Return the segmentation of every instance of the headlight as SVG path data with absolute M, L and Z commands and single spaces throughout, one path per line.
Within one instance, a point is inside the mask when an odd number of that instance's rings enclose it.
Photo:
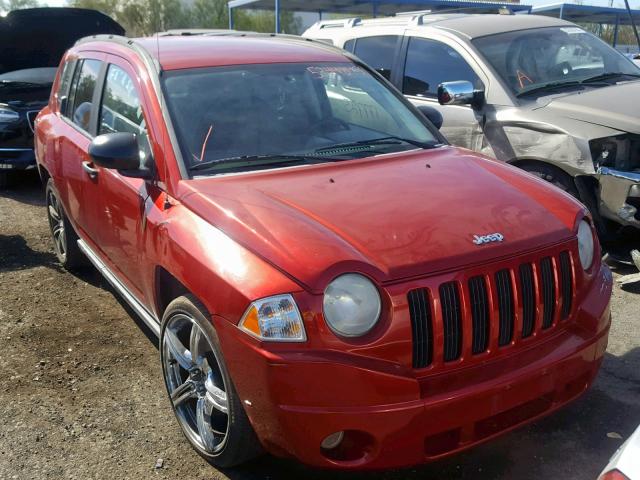
M 338 277 L 329 284 L 325 290 L 323 303 L 324 317 L 331 329 L 337 334 L 348 337 L 360 336 L 371 330 L 379 319 L 381 310 L 381 301 L 379 293 L 376 287 L 369 279 L 362 275 L 353 273 L 348 273 Z
M 13 110 L 6 107 L 0 107 L 0 123 L 10 123 L 18 120 L 20 117 L 19 113 Z
M 582 220 L 579 225 L 577 234 L 580 260 L 583 268 L 586 270 L 590 268 L 593 262 L 594 252 L 594 237 L 592 229 L 588 222 L 584 220 Z
M 270 297 L 253 302 L 240 321 L 239 328 L 259 339 L 267 341 L 305 341 L 306 337 L 303 322 L 300 313 L 292 296 L 287 294 Z

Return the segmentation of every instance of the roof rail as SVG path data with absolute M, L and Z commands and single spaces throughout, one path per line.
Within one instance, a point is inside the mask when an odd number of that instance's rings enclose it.
M 236 30 L 224 29 L 171 29 L 166 31 L 161 32 L 157 32 L 157 35 L 162 36 L 192 36 L 212 34 L 231 34 L 237 32 Z
M 411 16 L 414 17 L 414 16 L 422 14 L 421 15 L 435 13 L 431 10 L 414 10 L 416 11 L 398 12 L 394 15 L 397 17 Z
M 464 14 L 465 11 L 478 9 L 475 7 L 460 7 L 458 8 L 454 8 L 442 10 L 427 10 L 403 12 L 396 13 L 395 17 L 403 17 L 410 16 L 409 25 L 419 26 L 424 24 L 424 17 L 432 15 L 447 14 L 453 14 L 457 13 Z M 513 11 L 508 4 L 500 4 L 496 2 L 494 7 L 498 10 L 494 12 L 503 15 L 514 15 Z M 488 5 L 492 2 L 486 2 Z
M 320 21 L 315 24 L 316 28 L 320 29 L 331 28 L 351 28 L 356 26 L 362 23 L 362 19 L 359 17 L 352 17 L 352 18 L 333 20 Z

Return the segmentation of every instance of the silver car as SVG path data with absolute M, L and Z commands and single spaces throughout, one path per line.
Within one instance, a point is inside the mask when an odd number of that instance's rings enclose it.
M 611 458 L 608 464 L 598 478 L 598 480 L 640 480 L 640 426 L 636 430 L 627 440 L 615 453 Z
M 593 35 L 572 23 L 549 17 L 529 15 L 430 14 L 417 12 L 388 18 L 367 20 L 354 19 L 321 21 L 312 26 L 303 36 L 331 43 L 354 53 L 397 87 L 417 106 L 429 105 L 439 109 L 444 119 L 441 130 L 452 143 L 498 158 L 538 175 L 582 200 L 591 210 L 604 243 L 616 244 L 624 257 L 640 239 L 640 69 L 630 60 Z

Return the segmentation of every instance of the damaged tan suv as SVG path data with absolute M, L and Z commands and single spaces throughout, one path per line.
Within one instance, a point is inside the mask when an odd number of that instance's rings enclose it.
M 492 156 L 538 175 L 582 200 L 592 211 L 602 240 L 612 254 L 626 259 L 640 236 L 640 68 L 596 37 L 571 23 L 554 18 L 530 15 L 509 15 L 433 14 L 414 12 L 383 19 L 364 20 L 356 19 L 321 21 L 311 27 L 303 36 L 328 42 L 354 53 L 394 84 L 417 106 L 428 105 L 438 108 L 444 119 L 441 131 L 452 143 Z

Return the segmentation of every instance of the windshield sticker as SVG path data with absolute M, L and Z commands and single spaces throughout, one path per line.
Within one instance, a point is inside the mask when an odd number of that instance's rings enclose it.
M 316 76 L 321 76 L 324 74 L 332 73 L 341 74 L 345 74 L 350 75 L 356 73 L 363 73 L 363 70 L 356 66 L 339 66 L 336 65 L 332 66 L 311 66 L 307 67 L 307 71 Z
M 562 31 L 568 34 L 579 34 L 586 33 L 583 29 L 576 27 L 565 27 L 561 28 Z

